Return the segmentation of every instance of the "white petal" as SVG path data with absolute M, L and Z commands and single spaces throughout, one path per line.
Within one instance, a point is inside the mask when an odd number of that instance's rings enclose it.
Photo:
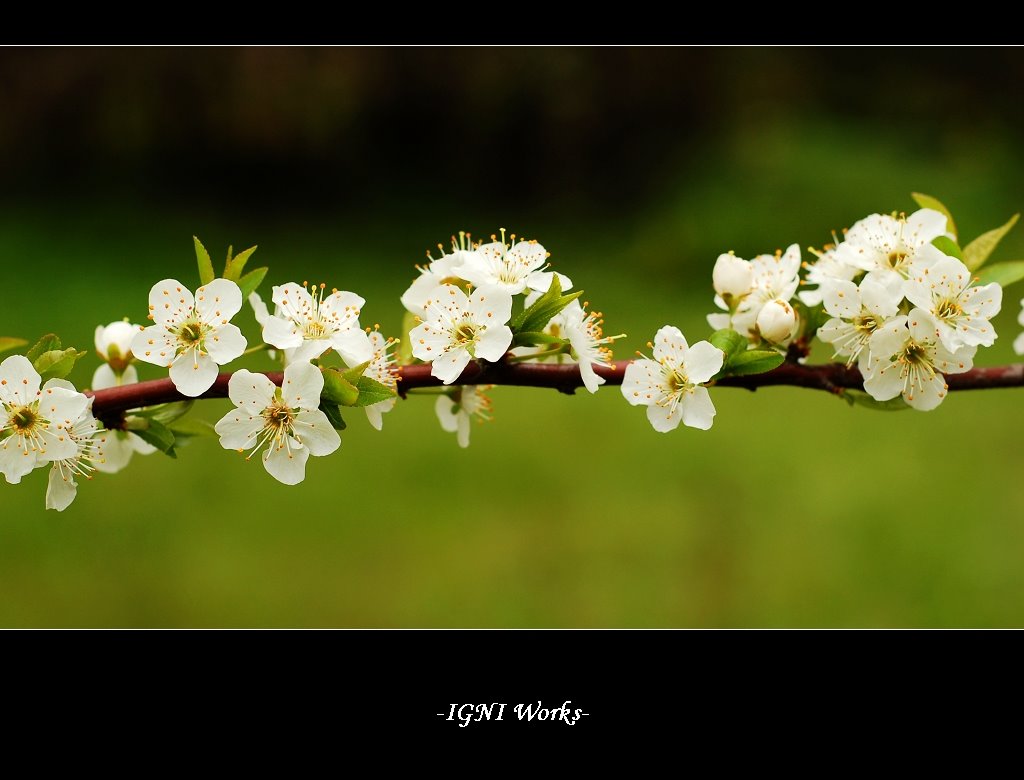
M 40 388 L 41 377 L 26 357 L 21 355 L 12 355 L 0 363 L 0 399 L 10 404 L 26 405 L 34 401 Z
M 512 297 L 509 293 L 495 287 L 482 287 L 474 290 L 466 305 L 474 322 L 490 327 L 504 325 L 511 319 Z
M 526 278 L 526 284 L 529 289 L 543 293 L 548 291 L 551 285 L 553 276 L 557 276 L 560 284 L 560 289 L 564 292 L 572 289 L 573 285 L 571 279 L 562 273 L 554 272 L 535 271 Z
M 240 288 L 235 282 L 221 278 L 217 278 L 196 290 L 196 308 L 202 321 L 212 324 L 223 324 L 223 320 L 229 320 L 240 311 L 243 302 Z
M 245 409 L 233 409 L 217 422 L 214 428 L 220 439 L 220 445 L 226 449 L 241 450 L 255 447 L 259 433 L 264 429 L 264 422 L 262 417 L 249 415 Z
M 239 329 L 234 324 L 218 325 L 207 335 L 204 343 L 208 354 L 219 366 L 229 363 L 242 355 L 246 348 L 247 342 Z
M 383 401 L 378 403 L 363 407 L 370 425 L 376 430 L 382 430 L 383 417 L 383 413 L 389 411 L 390 407 L 387 401 Z
M 596 393 L 600 385 L 604 384 L 606 380 L 595 372 L 592 365 L 589 361 L 584 361 L 579 363 L 581 378 L 586 389 L 591 393 Z
M 925 208 L 913 213 L 907 218 L 904 233 L 904 240 L 909 246 L 916 247 L 926 244 L 930 244 L 933 240 L 946 233 L 947 219 L 941 212 Z
M 257 292 L 253 292 L 249 296 L 248 300 L 253 310 L 256 321 L 261 326 L 265 325 L 271 316 L 267 306 L 263 301 L 261 297 Z
M 822 282 L 820 286 L 825 311 L 834 317 L 851 319 L 861 313 L 861 296 L 856 285 L 849 281 L 828 279 Z
M 470 442 L 471 424 L 471 420 L 469 415 L 464 413 L 457 416 L 457 443 L 462 448 L 467 448 Z
M 282 389 L 282 398 L 288 406 L 294 409 L 300 408 L 317 410 L 324 385 L 324 377 L 320 369 L 310 363 L 294 363 L 285 368 Z
M 682 363 L 686 377 L 694 384 L 698 384 L 709 381 L 713 376 L 721 370 L 724 360 L 724 352 L 706 341 L 700 341 L 689 348 L 683 356 Z
M 312 311 L 312 299 L 307 289 L 293 282 L 272 287 L 272 302 L 281 307 L 285 316 L 290 317 L 298 313 Z
M 288 349 L 295 348 L 301 345 L 303 341 L 303 336 L 299 327 L 293 321 L 276 316 L 269 316 L 263 324 L 262 337 L 264 342 L 280 349 Z
M 132 342 L 132 352 L 137 359 L 166 368 L 172 361 L 176 353 L 177 345 L 177 339 L 169 333 L 164 326 L 156 325 L 145 328 L 136 334 Z
M 453 349 L 434 359 L 431 365 L 431 374 L 446 384 L 450 384 L 458 378 L 471 360 L 470 352 L 464 349 Z
M 276 387 L 264 374 L 251 372 L 246 369 L 239 369 L 232 374 L 228 387 L 230 400 L 238 407 L 244 409 L 251 415 L 258 416 L 270 405 L 274 398 Z
M 32 450 L 25 451 L 21 448 L 18 438 L 10 436 L 0 441 L 0 473 L 4 474 L 8 483 L 13 484 L 19 483 L 22 477 L 28 474 L 38 465 L 36 455 Z
M 319 309 L 321 316 L 332 321 L 339 327 L 359 328 L 358 317 L 365 304 L 365 299 L 354 293 L 347 291 L 335 291 L 322 300 Z
M 659 432 L 668 432 L 675 429 L 679 424 L 681 420 L 680 407 L 676 406 L 671 408 L 651 403 L 647 408 L 647 416 L 649 421 L 654 429 Z
M 920 411 L 928 411 L 937 407 L 943 400 L 947 392 L 947 386 L 944 378 L 940 373 L 928 378 L 924 378 L 919 386 L 910 386 L 903 395 L 907 404 Z
M 156 447 L 146 442 L 138 436 L 132 433 L 128 433 L 127 440 L 135 452 L 141 455 L 149 455 L 158 451 Z
M 874 356 L 882 356 L 887 359 L 899 352 L 910 336 L 907 326 L 907 319 L 906 315 L 900 315 L 887 322 L 873 333 L 870 339 L 869 346 Z
M 63 473 L 55 464 L 50 471 L 45 501 L 46 508 L 62 511 L 72 503 L 77 493 L 77 485 L 73 478 L 73 472 L 69 469 L 64 469 Z
M 1020 355 L 1024 355 L 1024 333 L 1020 333 L 1013 343 L 1013 348 L 1016 354 Z
M 688 348 L 686 339 L 678 328 L 667 324 L 658 330 L 653 341 L 653 356 L 657 360 L 667 359 L 670 365 L 677 366 L 681 364 L 684 355 Z
M 138 439 L 125 431 L 112 430 L 101 433 L 98 437 L 99 447 L 99 456 L 94 462 L 95 468 L 99 471 L 105 473 L 116 473 L 124 469 L 130 461 L 135 450 L 130 442 L 130 438 Z
M 302 410 L 295 418 L 295 437 L 313 456 L 326 456 L 336 451 L 341 445 L 341 440 L 339 435 L 323 412 L 318 409 Z
M 158 326 L 176 324 L 191 316 L 195 302 L 192 294 L 186 286 L 174 279 L 165 279 L 154 285 L 149 294 L 149 307 L 154 323 Z M 139 356 L 138 352 L 133 348 L 132 352 Z M 133 344 L 137 343 L 138 336 Z
M 898 282 L 885 286 L 872 279 L 864 279 L 861 284 L 859 290 L 862 303 L 867 310 L 878 317 L 887 318 L 895 316 L 899 309 L 900 303 L 903 297 L 903 286 Z
M 303 481 L 305 474 L 305 466 L 310 454 L 309 450 L 292 443 L 290 447 L 283 446 L 277 447 L 270 447 L 265 450 L 262 457 L 265 469 L 276 479 L 286 485 L 294 485 Z
M 731 316 L 726 313 L 711 313 L 706 316 L 706 320 L 711 328 L 715 330 L 729 329 L 731 326 Z
M 354 366 L 371 359 L 373 355 L 373 350 L 366 332 L 357 327 L 336 333 L 331 337 L 331 344 L 348 366 Z
M 684 393 L 679 404 L 683 422 L 686 426 L 704 430 L 711 429 L 716 411 L 706 388 L 698 386 Z
M 459 404 L 447 395 L 440 395 L 435 403 L 435 412 L 438 419 L 443 430 L 450 433 L 456 432 L 458 428 L 458 421 L 457 419 L 460 408 Z M 468 388 L 463 388 L 463 392 L 467 392 Z
M 285 350 L 286 356 L 286 362 L 290 364 L 294 362 L 306 363 L 318 358 L 332 348 L 332 341 L 325 339 L 305 339 L 298 347 Z
M 412 347 L 412 354 L 420 360 L 431 361 L 443 353 L 445 347 L 451 342 L 448 336 L 440 332 L 437 327 L 429 323 L 424 323 L 410 330 L 409 337 Z
M 657 362 L 647 359 L 640 359 L 630 362 L 626 367 L 621 387 L 621 391 L 626 400 L 632 405 L 650 405 L 660 392 L 658 385 L 662 374 L 661 367 Z
M 904 381 L 900 363 L 890 362 L 889 357 L 881 357 L 874 355 L 864 380 L 864 390 L 876 400 L 881 401 L 889 400 L 896 397 L 903 391 Z
M 169 373 L 170 378 L 178 391 L 184 395 L 191 397 L 196 397 L 209 390 L 216 380 L 218 373 L 218 365 L 207 355 L 196 356 L 193 349 L 178 358 L 171 367 Z
M 494 362 L 500 360 L 511 345 L 513 337 L 512 331 L 505 324 L 496 327 L 488 326 L 481 335 L 475 347 L 475 352 L 477 357 Z
M 411 314 L 423 315 L 427 300 L 436 299 L 436 289 L 441 286 L 439 277 L 429 274 L 422 274 L 413 281 L 411 285 L 401 297 L 401 302 Z
M 535 241 L 521 241 L 510 248 L 507 253 L 508 257 L 515 262 L 521 264 L 526 268 L 533 270 L 543 265 L 547 261 L 548 254 L 544 247 Z

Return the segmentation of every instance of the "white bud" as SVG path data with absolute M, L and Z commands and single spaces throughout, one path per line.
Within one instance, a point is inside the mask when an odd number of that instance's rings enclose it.
M 131 344 L 134 337 L 140 330 L 140 326 L 123 321 L 117 321 L 105 326 L 98 326 L 95 332 L 95 347 L 100 356 L 108 362 L 126 363 L 131 352 Z
M 749 262 L 730 254 L 720 254 L 713 269 L 713 285 L 716 292 L 724 298 L 740 298 L 750 292 L 752 283 L 752 268 Z
M 783 344 L 789 341 L 795 334 L 797 323 L 797 316 L 795 311 L 787 302 L 777 299 L 765 304 L 757 316 L 756 325 L 761 337 L 765 340 L 775 344 Z

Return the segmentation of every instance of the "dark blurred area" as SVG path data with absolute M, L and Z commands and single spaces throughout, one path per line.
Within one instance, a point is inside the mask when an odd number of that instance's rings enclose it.
M 822 116 L 910 138 L 931 155 L 980 135 L 1017 135 L 1024 119 L 1019 89 L 1024 80 L 1024 53 L 1014 49 L 669 49 L 593 48 L 405 49 L 259 48 L 57 49 L 0 50 L 0 163 L 5 201 L 101 195 L 159 203 L 181 201 L 247 211 L 374 209 L 384 205 L 486 200 L 494 205 L 527 202 L 592 215 L 636 208 L 650 201 L 716 145 L 740 132 Z

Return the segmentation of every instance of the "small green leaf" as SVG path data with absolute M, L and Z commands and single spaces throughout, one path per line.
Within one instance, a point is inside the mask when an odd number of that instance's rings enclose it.
M 415 315 L 407 311 L 404 314 L 402 324 L 402 337 L 397 352 L 397 364 L 402 366 L 411 364 L 413 360 L 412 349 L 412 341 L 409 334 L 412 329 L 418 326 L 419 322 Z
M 27 344 L 27 340 L 13 337 L 0 337 L 0 354 L 18 348 Z
M 146 427 L 132 427 L 132 432 L 162 452 L 173 458 L 177 457 L 174 449 L 175 437 L 171 430 L 156 420 L 148 419 Z
M 391 388 L 364 375 L 359 378 L 358 383 L 358 397 L 355 403 L 350 405 L 361 407 L 368 406 L 396 397 L 396 392 Z
M 341 372 L 333 368 L 320 368 L 324 378 L 324 387 L 322 393 L 322 398 L 330 402 L 346 406 L 356 405 L 359 395 L 359 389 L 344 378 Z
M 253 246 L 241 252 L 233 257 L 229 255 L 225 265 L 224 278 L 229 280 L 238 282 L 249 259 L 256 250 L 258 246 Z
M 738 333 L 730 329 L 721 329 L 713 333 L 709 338 L 711 344 L 725 353 L 725 357 L 724 364 L 727 365 L 733 357 L 745 351 L 748 343 L 748 340 Z
M 189 412 L 194 404 L 194 400 L 172 402 L 146 408 L 134 413 L 135 416 L 143 417 L 149 419 L 155 420 L 165 425 L 169 425 Z
M 886 401 L 878 401 L 865 392 L 848 389 L 842 393 L 842 397 L 852 406 L 857 405 L 878 411 L 903 411 L 911 408 L 904 400 L 901 395 Z
M 27 359 L 33 363 L 45 352 L 57 350 L 61 350 L 61 340 L 54 334 L 47 334 L 40 339 L 26 354 Z
M 339 431 L 345 430 L 346 424 L 341 414 L 340 407 L 336 404 L 324 401 L 322 401 L 319 407 L 327 417 L 333 427 Z
M 194 235 L 194 240 L 195 250 L 200 281 L 201 285 L 205 285 L 211 282 L 216 277 L 209 254 L 199 239 Z
M 268 267 L 259 267 L 242 276 L 238 281 L 238 285 L 241 290 L 243 300 L 247 300 L 252 293 L 256 291 L 264 279 L 268 271 Z
M 169 426 L 169 430 L 173 433 L 176 439 L 205 436 L 213 436 L 217 435 L 213 425 L 207 421 L 195 418 L 179 420 Z
M 33 366 L 40 375 L 43 381 L 52 378 L 58 378 L 63 379 L 69 375 L 78 359 L 86 355 L 86 352 L 80 352 L 73 348 L 65 350 L 53 350 L 45 352 L 33 362 Z
M 946 216 L 947 220 L 947 231 L 951 233 L 955 236 L 959 235 L 952 216 L 950 212 L 946 206 L 936 198 L 922 193 L 911 193 L 911 196 L 918 205 L 923 208 L 929 208 L 939 212 Z
M 372 361 L 367 361 L 356 366 L 342 371 L 342 375 L 346 381 L 354 386 L 365 372 Z
M 774 351 L 762 350 L 748 350 L 733 357 L 729 364 L 724 370 L 723 375 L 738 376 L 764 373 L 777 367 L 784 362 L 784 355 Z
M 1024 279 L 1024 261 L 1011 261 L 988 266 L 979 271 L 977 275 L 979 285 L 983 285 L 996 282 L 1004 288 Z
M 538 346 L 545 345 L 564 344 L 568 343 L 566 339 L 550 335 L 542 332 L 531 331 L 517 333 L 514 337 L 513 346 Z
M 973 271 L 979 268 L 983 265 L 1002 239 L 1017 222 L 1020 214 L 1013 215 L 1004 225 L 984 233 L 969 243 L 963 250 L 963 261 L 968 268 Z
M 963 260 L 962 251 L 958 244 L 945 235 L 941 235 L 934 239 L 931 244 L 945 254 Z

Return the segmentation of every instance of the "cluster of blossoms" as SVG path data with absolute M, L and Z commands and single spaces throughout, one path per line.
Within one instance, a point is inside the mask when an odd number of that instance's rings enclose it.
M 716 412 L 707 388 L 721 377 L 769 372 L 787 360 L 804 363 L 815 336 L 831 346 L 834 357 L 859 370 L 870 399 L 926 410 L 937 408 L 948 391 L 945 375 L 970 371 L 977 348 L 991 346 L 997 337 L 991 319 L 1001 310 L 1002 286 L 973 275 L 1016 219 L 960 248 L 948 213 L 924 207 L 910 216 L 870 214 L 804 263 L 798 245 L 747 260 L 730 253 L 719 255 L 711 276 L 718 311 L 706 317 L 715 333 L 691 346 L 677 326 L 663 325 L 643 353 L 623 366 L 614 364 L 609 345 L 621 336 L 604 336 L 602 315 L 581 302 L 570 278 L 549 268 L 549 253 L 537 242 L 502 233 L 484 244 L 462 232 L 426 264 L 400 299 L 407 311 L 405 365 L 420 361 L 441 384 L 434 410 L 444 431 L 455 433 L 459 447 L 469 445 L 471 422 L 491 419 L 490 385 L 458 383 L 472 362 L 561 364 L 567 370 L 531 368 L 531 372 L 556 372 L 593 393 L 611 377 L 630 405 L 644 406 L 652 428 L 664 433 L 680 426 L 711 429 Z M 94 394 L 78 392 L 65 378 L 81 354 L 48 335 L 28 352 L 0 362 L 0 473 L 12 485 L 37 468 L 50 468 L 46 506 L 61 511 L 75 499 L 78 479 L 122 470 L 136 453 L 172 452 L 177 439 L 195 434 L 175 423 L 197 397 L 212 393 L 222 366 L 265 346 L 284 369 L 274 377 L 240 368 L 211 394 L 227 394 L 234 407 L 212 427 L 224 448 L 260 457 L 267 472 L 286 485 L 302 482 L 308 457 L 332 454 L 340 447 L 341 406 L 361 406 L 376 430 L 397 401 L 396 341 L 359 324 L 365 300 L 355 293 L 291 282 L 272 287 L 273 312 L 255 291 L 268 269 L 240 274 L 251 249 L 227 262 L 224 278 L 213 278 L 209 257 L 196 240 L 202 285 L 194 291 L 175 279 L 161 280 L 149 291 L 149 327 L 124 320 L 97 327 L 94 346 L 102 362 L 92 376 L 92 392 L 137 384 L 139 360 L 167 369 L 172 386 L 186 399 L 123 412 L 93 411 Z M 252 307 L 263 341 L 252 350 L 233 320 L 247 301 Z M 984 270 L 990 279 L 1012 282 L 1024 278 L 1024 263 Z M 1013 347 L 1024 355 L 1023 333 Z M 475 375 L 487 382 L 487 367 Z
M 606 380 L 595 371 L 595 366 L 612 367 L 610 343 L 621 336 L 605 337 L 600 313 L 587 310 L 588 303 L 580 304 L 577 294 L 562 297 L 561 293 L 572 289 L 572 281 L 563 274 L 548 270 L 549 253 L 538 241 L 520 239 L 503 231 L 486 243 L 474 242 L 467 232 L 452 237 L 450 253 L 439 243 L 440 257 L 427 256 L 429 262 L 418 267 L 420 274 L 401 297 L 402 303 L 418 324 L 409 331 L 412 357 L 431 364 L 431 374 L 447 386 L 455 382 L 473 358 L 496 362 L 511 353 L 510 359 L 520 362 L 552 362 L 578 365 L 585 388 L 593 394 Z M 458 432 L 459 446 L 469 446 L 469 419 L 490 420 L 491 403 L 479 387 L 450 390 L 435 406 L 439 420 L 445 431 Z M 523 296 L 520 321 L 513 321 L 514 297 Z M 545 314 L 545 302 L 559 298 Z M 531 314 L 541 318 L 534 323 Z

